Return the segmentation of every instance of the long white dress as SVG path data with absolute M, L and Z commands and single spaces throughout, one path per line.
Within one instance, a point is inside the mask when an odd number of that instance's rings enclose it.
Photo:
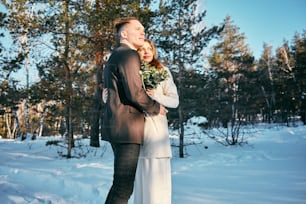
M 158 115 L 156 116 L 146 116 L 145 121 L 145 125 L 144 142 L 140 150 L 140 154 L 136 174 L 134 188 L 134 204 L 171 204 L 171 170 L 170 159 L 172 155 L 169 137 L 167 116 L 163 115 Z M 172 76 L 168 68 L 164 67 L 169 72 L 169 77 L 164 81 L 160 83 L 154 91 L 154 95 L 153 98 L 161 104 L 169 108 L 176 108 L 179 103 L 179 99 L 176 86 L 174 83 Z

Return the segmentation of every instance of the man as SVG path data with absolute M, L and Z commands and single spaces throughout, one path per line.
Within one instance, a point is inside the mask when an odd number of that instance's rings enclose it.
M 142 86 L 142 81 L 139 73 L 141 61 L 137 51 L 144 44 L 145 34 L 143 25 L 135 18 L 125 18 L 116 23 L 116 31 L 120 41 L 120 46 L 113 51 L 106 65 L 104 72 L 104 80 L 105 86 L 108 90 L 108 94 L 104 116 L 102 130 L 102 139 L 110 142 L 112 146 L 114 154 L 114 168 L 113 183 L 106 200 L 105 204 L 127 204 L 132 193 L 140 148 L 140 144 L 142 144 L 144 135 L 144 113 L 153 115 L 162 114 L 166 115 L 166 109 L 148 96 Z

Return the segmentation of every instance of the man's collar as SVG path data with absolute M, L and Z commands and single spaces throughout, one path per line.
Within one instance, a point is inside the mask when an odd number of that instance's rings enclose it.
M 120 42 L 121 47 L 123 44 L 125 48 L 126 47 L 127 47 L 134 50 L 138 50 L 127 41 L 124 41 Z

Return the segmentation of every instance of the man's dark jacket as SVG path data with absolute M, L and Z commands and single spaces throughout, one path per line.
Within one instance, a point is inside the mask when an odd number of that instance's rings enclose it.
M 142 144 L 144 133 L 144 119 L 145 121 L 144 113 L 154 115 L 159 114 L 160 104 L 155 101 L 148 96 L 142 86 L 142 82 L 139 71 L 140 71 L 140 58 L 137 51 L 130 49 L 126 44 L 121 44 L 118 48 L 113 51 L 104 69 L 104 87 L 108 89 L 108 96 L 103 119 L 102 132 L 102 139 L 114 143 L 131 143 Z

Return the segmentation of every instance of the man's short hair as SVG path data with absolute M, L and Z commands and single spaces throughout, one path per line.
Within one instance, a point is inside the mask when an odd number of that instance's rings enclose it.
M 133 20 L 137 20 L 137 21 L 139 20 L 135 17 L 125 17 L 127 18 L 122 18 L 115 20 L 114 24 L 115 26 L 117 35 L 119 35 L 119 33 L 122 27 L 128 23 Z

